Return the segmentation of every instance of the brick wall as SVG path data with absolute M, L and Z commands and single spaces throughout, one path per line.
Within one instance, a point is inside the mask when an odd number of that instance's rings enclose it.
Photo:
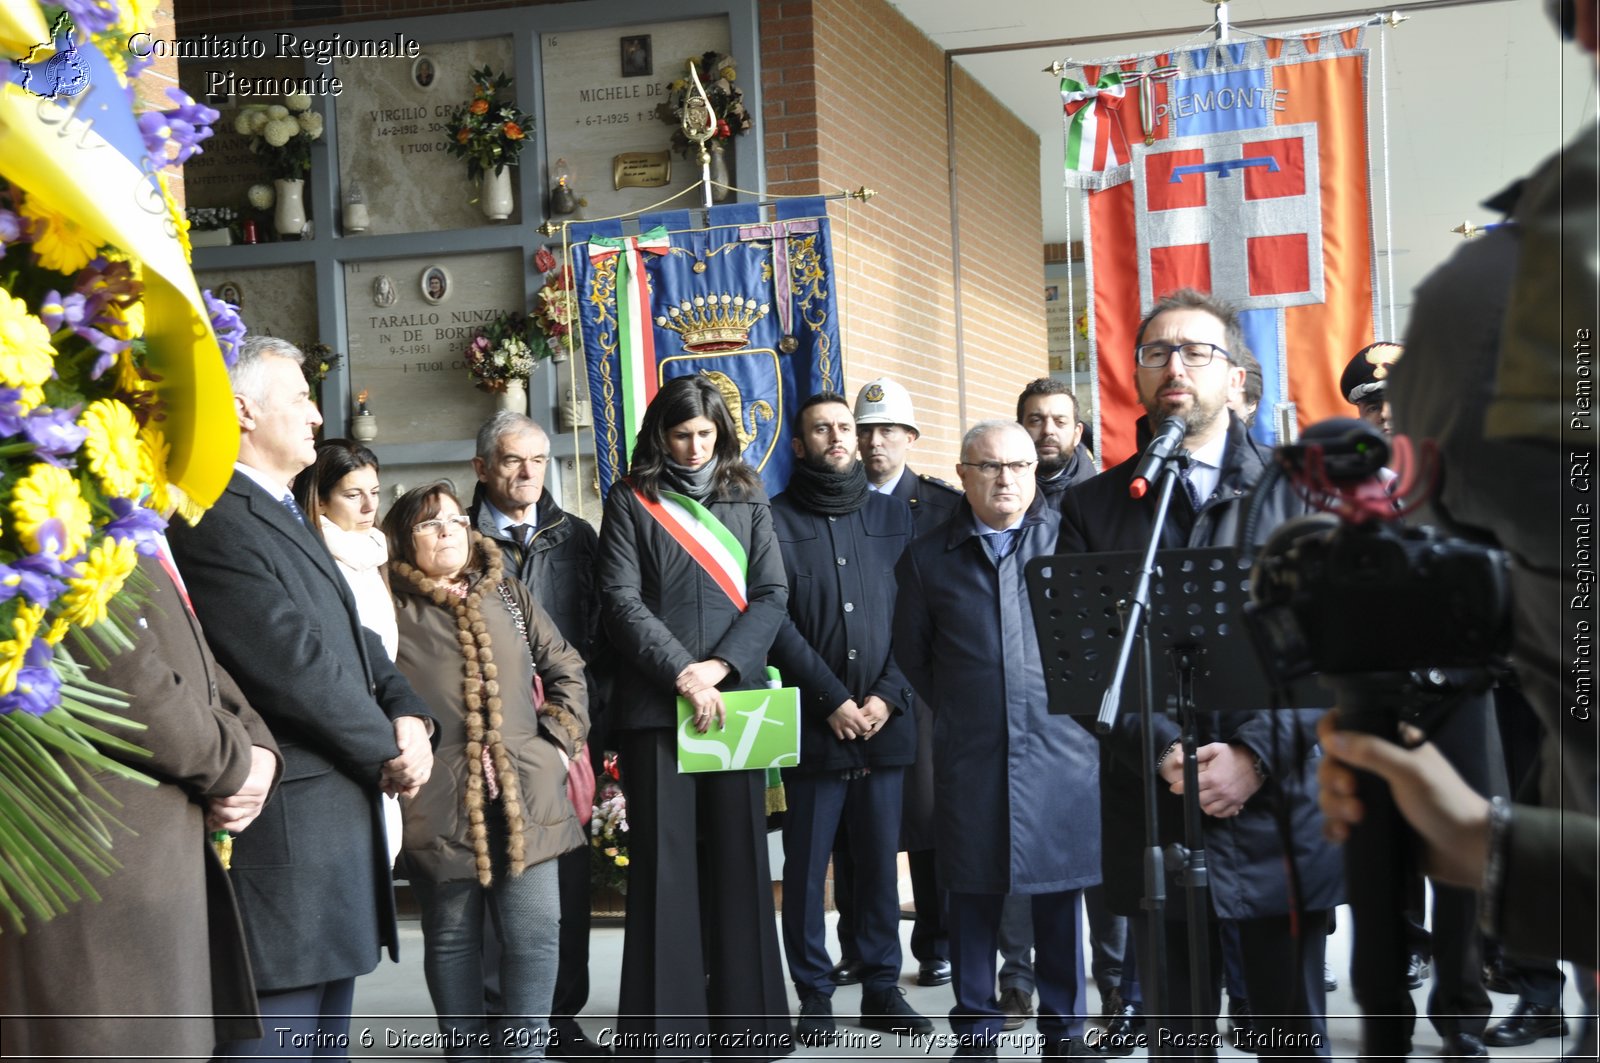
M 921 468 L 950 479 L 963 426 L 956 359 L 956 288 L 951 269 L 952 235 L 943 53 L 884 0 L 762 0 L 763 130 L 770 192 L 791 194 L 871 187 L 880 194 L 865 205 L 835 203 L 836 268 L 842 276 L 848 392 L 878 375 L 891 375 L 909 387 L 923 431 L 912 461 Z M 958 68 L 955 73 L 961 296 L 965 342 L 966 421 L 1014 414 L 1015 396 L 1025 382 L 1047 372 L 1040 255 L 1016 249 L 1039 248 L 1042 220 L 1038 212 L 1037 137 Z

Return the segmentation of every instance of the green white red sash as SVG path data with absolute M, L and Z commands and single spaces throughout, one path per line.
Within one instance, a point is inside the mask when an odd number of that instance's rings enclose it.
M 727 595 L 740 612 L 748 608 L 747 590 L 748 558 L 745 549 L 731 531 L 707 507 L 685 495 L 661 490 L 660 502 L 653 502 L 630 484 L 636 498 L 645 509 Z
M 657 226 L 634 237 L 591 237 L 588 252 L 591 262 L 598 263 L 614 255 L 619 256 L 616 276 L 617 334 L 624 414 L 628 422 L 625 441 L 632 441 L 637 434 L 645 409 L 657 393 L 658 377 L 650 294 L 645 267 L 645 253 L 664 254 L 672 247 L 664 226 Z

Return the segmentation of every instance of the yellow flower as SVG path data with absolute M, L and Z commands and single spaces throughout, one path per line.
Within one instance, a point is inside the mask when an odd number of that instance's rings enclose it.
M 40 319 L 29 313 L 25 303 L 0 289 L 0 382 L 21 389 L 23 404 L 30 408 L 43 400 L 41 385 L 53 376 L 54 351 L 49 330 Z
M 615 866 L 620 867 L 625 867 L 629 866 L 629 857 L 625 855 L 618 855 L 615 860 Z
M 73 575 L 67 579 L 68 590 L 61 600 L 61 616 L 70 623 L 83 627 L 91 627 L 105 620 L 109 603 L 121 590 L 129 574 L 137 564 L 137 553 L 132 540 L 116 540 L 108 537 L 101 540 L 82 561 L 73 566 Z
M 46 268 L 69 274 L 74 273 L 86 266 L 98 251 L 100 241 L 67 216 L 56 212 L 30 195 L 21 204 L 18 211 L 39 225 L 39 235 L 32 245 L 41 262 Z
M 0 696 L 9 695 L 15 691 L 19 672 L 24 665 L 26 653 L 34 640 L 36 632 L 45 612 L 43 607 L 18 599 L 18 606 L 11 623 L 11 639 L 0 643 Z
M 139 438 L 140 428 L 130 409 L 123 402 L 113 399 L 101 399 L 90 403 L 79 418 L 79 426 L 88 432 L 85 444 L 89 467 L 96 475 L 108 495 L 125 498 L 137 497 L 142 462 Z
M 154 390 L 153 382 L 143 375 L 134 360 L 134 354 L 131 348 L 126 348 L 116 358 L 116 390 L 131 394 L 137 394 Z
M 161 430 L 152 422 L 141 429 L 139 435 L 139 473 L 141 481 L 150 488 L 150 496 L 146 501 L 147 507 L 164 516 L 170 514 L 173 504 L 169 491 L 168 472 L 168 457 L 170 449 Z
M 52 622 L 44 637 L 44 641 L 49 645 L 54 646 L 60 643 L 72 626 L 71 622 L 61 617 L 57 617 Z
M 30 552 L 38 552 L 46 547 L 40 536 L 42 531 L 57 532 L 56 555 L 63 559 L 73 557 L 82 552 L 91 530 L 90 508 L 82 497 L 76 480 L 68 471 L 45 463 L 34 465 L 14 487 L 11 507 L 18 538 Z

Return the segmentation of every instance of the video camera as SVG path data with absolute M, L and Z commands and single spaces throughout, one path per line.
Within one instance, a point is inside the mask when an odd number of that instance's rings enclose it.
M 1319 512 L 1284 523 L 1265 542 L 1254 564 L 1247 621 L 1265 668 L 1283 685 L 1314 673 L 1343 676 L 1486 666 L 1505 653 L 1511 640 L 1508 558 L 1502 551 L 1441 535 L 1432 528 L 1403 526 L 1399 519 L 1433 486 L 1431 451 L 1421 466 L 1413 466 L 1411 444 L 1401 436 L 1391 442 L 1365 421 L 1333 418 L 1308 428 L 1298 443 L 1277 448 L 1278 469 Z M 1393 452 L 1400 472 L 1385 484 L 1383 471 Z

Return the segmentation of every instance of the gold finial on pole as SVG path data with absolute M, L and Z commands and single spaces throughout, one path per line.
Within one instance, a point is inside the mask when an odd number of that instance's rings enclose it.
M 691 59 L 689 66 L 693 90 L 686 97 L 681 124 L 684 135 L 698 147 L 704 207 L 708 209 L 713 205 L 713 199 L 710 172 L 710 154 L 706 145 L 715 133 L 718 120 L 705 89 L 698 76 L 697 63 Z

